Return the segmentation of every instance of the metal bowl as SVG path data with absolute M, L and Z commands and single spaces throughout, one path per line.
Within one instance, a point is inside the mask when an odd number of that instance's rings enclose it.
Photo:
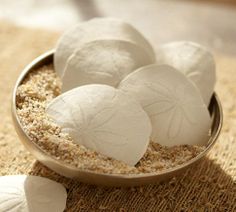
M 103 174 L 95 172 L 83 170 L 74 167 L 61 161 L 57 160 L 48 154 L 43 151 L 39 146 L 30 140 L 30 139 L 24 131 L 16 112 L 16 94 L 18 86 L 22 83 L 22 81 L 29 72 L 44 65 L 51 64 L 53 63 L 53 59 L 54 49 L 44 54 L 37 58 L 28 65 L 23 71 L 20 75 L 15 85 L 13 93 L 12 102 L 12 116 L 16 131 L 20 139 L 23 144 L 36 158 L 38 160 L 46 166 L 58 173 L 64 176 L 75 179 L 82 182 L 93 184 L 108 186 L 135 186 L 148 184 L 152 183 L 156 183 L 167 180 L 178 175 L 182 173 L 188 168 L 193 166 L 203 158 L 209 151 L 215 143 L 219 135 L 222 125 L 223 120 L 223 116 L 221 104 L 219 99 L 215 92 L 212 98 L 209 107 L 209 111 L 211 115 L 212 122 L 211 129 L 211 136 L 208 141 L 206 149 L 201 153 L 194 158 L 183 164 L 173 168 L 167 170 L 159 171 L 154 173 L 140 174 Z

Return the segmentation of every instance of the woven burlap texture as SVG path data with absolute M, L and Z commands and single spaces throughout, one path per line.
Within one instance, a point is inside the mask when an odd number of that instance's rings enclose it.
M 218 54 L 216 56 L 218 81 L 216 90 L 219 95 L 223 105 L 224 113 L 224 123 L 222 133 L 216 144 L 208 156 L 204 159 L 194 168 L 190 169 L 181 177 L 162 184 L 131 188 L 106 188 L 83 184 L 60 176 L 45 167 L 35 160 L 33 156 L 24 149 L 19 140 L 15 132 L 11 119 L 10 107 L 12 90 L 15 82 L 23 67 L 40 54 L 54 47 L 55 43 L 60 34 L 48 31 L 19 28 L 7 23 L 0 22 L 0 101 L 0 116 L 1 120 L 0 129 L 0 175 L 25 174 L 30 174 L 44 176 L 59 182 L 63 184 L 68 190 L 67 211 L 135 211 L 236 211 L 236 143 L 234 140 L 236 133 L 236 111 L 235 107 L 236 91 L 236 57 Z

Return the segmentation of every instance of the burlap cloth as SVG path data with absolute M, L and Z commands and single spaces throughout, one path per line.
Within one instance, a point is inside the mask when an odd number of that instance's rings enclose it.
M 197 167 L 190 169 L 180 179 L 174 179 L 170 182 L 142 187 L 130 188 L 104 188 L 90 185 L 86 185 L 60 176 L 45 167 L 35 160 L 33 156 L 24 149 L 19 140 L 15 132 L 11 119 L 10 106 L 12 89 L 17 78 L 23 67 L 27 64 L 34 58 L 49 49 L 53 48 L 59 35 L 52 32 L 20 28 L 11 25 L 0 21 L 0 122 L 0 175 L 23 174 L 31 174 L 44 176 L 64 184 L 68 190 L 67 211 L 96 211 L 100 210 L 109 211 L 236 211 L 236 143 L 234 140 L 236 133 L 236 111 L 235 107 L 236 97 L 236 57 L 232 57 L 225 55 L 216 55 L 218 81 L 216 90 L 223 104 L 224 112 L 224 125 L 221 135 L 216 144 L 210 153 Z

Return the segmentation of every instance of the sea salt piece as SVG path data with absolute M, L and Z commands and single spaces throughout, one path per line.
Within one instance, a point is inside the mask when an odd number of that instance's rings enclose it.
M 80 48 L 75 51 L 68 60 L 64 75 L 62 79 L 62 92 L 64 92 L 78 86 L 89 84 L 105 84 L 110 85 L 116 87 L 123 78 L 133 71 L 142 66 L 150 64 L 153 62 L 143 49 L 136 45 L 132 43 L 126 41 L 112 40 L 98 40 L 87 43 Z
M 77 25 L 72 28 L 64 33 L 57 43 L 56 50 L 54 56 L 54 63 L 55 69 L 59 76 L 62 77 L 64 72 L 67 61 L 72 54 L 73 54 L 75 50 L 79 48 L 86 43 L 92 41 L 105 39 L 110 40 L 121 40 L 133 43 L 143 49 L 153 62 L 155 60 L 155 56 L 154 51 L 152 47 L 143 35 L 136 29 L 131 25 L 121 20 L 113 18 L 96 18 Z
M 16 175 L 12 175 L 10 176 L 4 176 L 0 177 L 0 211 L 9 212 L 53 212 L 51 211 L 63 212 L 66 206 L 67 193 L 65 188 L 60 184 L 46 178 L 36 176 Z
M 150 117 L 152 125 L 152 131 L 151 140 L 165 146 L 171 146 L 184 144 L 195 145 L 203 145 L 207 143 L 211 121 L 209 113 L 197 88 L 186 76 L 172 67 L 165 65 L 159 65 L 154 64 L 141 68 L 130 74 L 121 82 L 118 88 L 124 92 L 136 98 L 141 104 Z
M 51 101 L 46 110 L 47 114 L 62 128 L 62 131 L 68 133 L 72 138 L 75 143 L 80 144 L 88 148 L 96 151 L 102 154 L 124 162 L 133 166 L 140 160 L 146 151 L 148 145 L 151 132 L 151 124 L 147 115 L 139 103 L 122 92 L 108 85 L 103 85 L 91 84 L 89 85 L 81 86 L 64 93 Z
M 208 106 L 213 93 L 216 80 L 215 62 L 213 56 L 207 49 L 200 45 L 196 43 L 187 41 L 181 41 L 177 42 L 173 42 L 163 45 L 159 50 L 156 55 L 157 64 L 166 64 L 172 66 L 183 73 L 191 80 L 192 80 L 199 89 L 206 105 Z

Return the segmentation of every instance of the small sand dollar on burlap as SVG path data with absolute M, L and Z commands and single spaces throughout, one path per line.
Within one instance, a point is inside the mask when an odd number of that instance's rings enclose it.
M 66 65 L 65 72 L 62 78 L 62 92 L 67 91 L 75 87 L 88 84 L 105 84 L 110 85 L 116 87 L 123 78 L 136 69 L 142 66 L 147 65 L 153 62 L 143 49 L 136 45 L 132 43 L 126 41 L 112 40 L 97 40 L 85 44 L 76 50 L 71 56 L 68 60 Z
M 110 40 L 120 40 L 129 42 L 134 44 L 142 48 L 145 53 L 149 56 L 152 61 L 155 61 L 155 55 L 152 47 L 144 36 L 136 29 L 131 25 L 121 20 L 113 18 L 96 18 L 77 25 L 67 31 L 62 35 L 57 44 L 55 53 L 54 58 L 54 63 L 55 69 L 57 73 L 60 77 L 63 75 L 67 61 L 72 54 L 73 54 L 75 50 L 82 47 L 86 43 L 97 40 L 101 40 L 105 39 Z
M 54 212 L 52 211 L 59 212 L 63 212 L 66 206 L 67 193 L 65 188 L 60 184 L 46 178 L 36 176 L 16 175 L 10 176 L 4 176 L 0 177 L 0 211 L 3 212 Z
M 124 162 L 133 166 L 140 160 L 146 151 L 149 142 L 151 131 L 151 124 L 147 115 L 138 102 L 121 91 L 107 85 L 100 85 L 92 84 L 90 85 L 80 86 L 62 94 L 54 99 L 49 104 L 46 110 L 47 114 L 62 128 L 62 131 L 67 133 L 72 137 L 74 142 L 96 151 L 100 153 Z
M 199 89 L 206 105 L 208 106 L 212 95 L 214 91 L 214 88 L 216 80 L 215 62 L 212 54 L 204 47 L 196 43 L 187 41 L 181 41 L 175 42 L 168 43 L 164 45 L 157 51 L 156 58 L 157 64 L 166 64 L 172 66 L 186 75 Z
M 154 64 L 139 69 L 127 76 L 119 85 L 119 89 L 133 97 L 135 97 L 141 104 L 150 117 L 152 125 L 152 135 L 151 137 L 153 141 L 165 146 L 171 146 L 184 144 L 195 145 L 203 145 L 207 143 L 211 120 L 209 113 L 204 103 L 199 91 L 193 83 L 184 75 L 172 67 L 165 65 L 158 66 Z

